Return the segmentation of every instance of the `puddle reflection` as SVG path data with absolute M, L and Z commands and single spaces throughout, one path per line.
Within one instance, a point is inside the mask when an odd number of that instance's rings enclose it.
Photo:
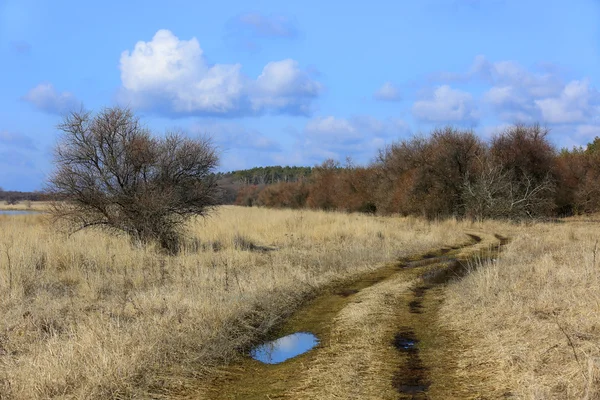
M 318 344 L 319 340 L 315 335 L 305 332 L 298 332 L 255 347 L 250 354 L 252 358 L 267 364 L 277 364 L 306 352 L 310 350 Z

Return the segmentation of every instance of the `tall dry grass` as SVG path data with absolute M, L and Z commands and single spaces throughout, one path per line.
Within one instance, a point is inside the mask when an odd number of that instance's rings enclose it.
M 459 359 L 459 379 L 472 385 L 482 398 L 549 399 L 600 399 L 600 226 L 596 223 L 569 222 L 562 224 L 539 224 L 524 228 L 514 229 L 513 239 L 498 259 L 484 265 L 459 282 L 453 283 L 447 290 L 447 299 L 441 311 L 442 322 L 455 332 L 465 348 Z
M 42 201 L 34 201 L 24 200 L 14 204 L 8 204 L 5 202 L 0 202 L 0 210 L 14 210 L 35 211 L 44 211 L 48 209 L 50 202 Z
M 462 225 L 454 221 L 431 223 L 413 218 L 386 218 L 308 211 L 292 211 L 223 207 L 210 219 L 193 221 L 189 227 L 190 234 L 180 254 L 169 256 L 152 247 L 134 248 L 125 237 L 113 237 L 98 231 L 83 231 L 69 237 L 56 232 L 42 215 L 0 216 L 0 396 L 4 399 L 79 398 L 169 398 L 185 392 L 188 385 L 236 357 L 307 298 L 329 283 L 377 267 L 378 263 L 448 244 L 463 242 Z

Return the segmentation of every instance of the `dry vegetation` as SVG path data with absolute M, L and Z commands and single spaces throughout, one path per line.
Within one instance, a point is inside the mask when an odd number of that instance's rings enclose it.
M 481 267 L 462 280 L 449 286 L 446 292 L 447 299 L 442 309 L 442 326 L 448 326 L 457 334 L 464 348 L 458 361 L 459 372 L 458 379 L 467 382 L 483 398 L 552 399 L 600 399 L 600 242 L 600 227 L 596 222 L 570 221 L 564 224 L 537 224 L 514 231 L 513 240 L 497 260 Z
M 439 321 L 459 339 L 458 377 L 482 398 L 553 399 L 599 399 L 600 395 L 600 226 L 580 218 L 563 224 L 503 225 L 488 222 L 476 225 L 451 221 L 435 224 L 414 218 L 396 218 L 320 212 L 224 207 L 214 217 L 192 221 L 189 235 L 179 256 L 171 256 L 154 247 L 133 247 L 126 237 L 112 237 L 97 231 L 83 231 L 69 237 L 56 233 L 43 215 L 0 216 L 0 399 L 175 397 L 237 356 L 310 297 L 331 282 L 377 267 L 382 262 L 464 240 L 463 231 L 472 227 L 490 232 L 511 230 L 513 239 L 497 260 L 482 266 L 460 281 L 447 286 Z
M 98 231 L 82 231 L 67 237 L 56 232 L 43 215 L 0 216 L 0 399 L 173 397 L 216 367 L 232 360 L 295 309 L 304 300 L 332 281 L 377 267 L 380 262 L 465 240 L 462 224 L 452 221 L 433 223 L 414 218 L 379 217 L 308 211 L 291 211 L 224 207 L 212 218 L 195 220 L 189 226 L 190 234 L 178 256 L 170 256 L 151 246 L 134 248 L 126 237 L 113 237 Z
M 35 211 L 43 211 L 47 210 L 50 204 L 49 202 L 39 201 L 32 201 L 24 200 L 16 203 L 17 204 L 12 204 L 0 203 L 0 210 L 14 210 Z

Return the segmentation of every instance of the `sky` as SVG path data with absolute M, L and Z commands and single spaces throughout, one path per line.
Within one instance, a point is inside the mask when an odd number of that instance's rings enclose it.
M 600 133 L 600 0 L 514 0 L 326 1 L 165 1 L 141 0 L 86 2 L 70 0 L 0 0 L 0 187 L 9 190 L 41 190 L 53 168 L 53 150 L 60 136 L 57 126 L 67 113 L 84 109 L 96 112 L 106 107 L 123 106 L 131 108 L 157 137 L 177 129 L 192 137 L 211 137 L 220 154 L 221 171 L 271 165 L 317 165 L 330 157 L 343 162 L 349 156 L 355 164 L 369 164 L 383 146 L 446 126 L 471 129 L 486 140 L 514 123 L 539 123 L 550 129 L 550 139 L 558 148 L 584 146 Z

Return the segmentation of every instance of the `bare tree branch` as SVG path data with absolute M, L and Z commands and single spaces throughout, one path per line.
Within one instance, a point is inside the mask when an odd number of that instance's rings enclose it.
M 179 133 L 172 133 L 163 138 L 153 138 L 129 109 L 116 107 L 106 109 L 95 115 L 83 111 L 71 113 L 58 127 L 64 133 L 55 150 L 55 160 L 56 169 L 50 179 L 49 191 L 62 201 L 54 203 L 51 213 L 57 222 L 67 224 L 72 232 L 89 227 L 99 226 L 129 234 L 133 240 L 144 242 L 155 239 L 166 249 L 176 251 L 181 228 L 186 219 L 194 215 L 204 215 L 219 202 L 215 177 L 211 174 L 218 162 L 218 157 L 209 139 L 190 139 Z

